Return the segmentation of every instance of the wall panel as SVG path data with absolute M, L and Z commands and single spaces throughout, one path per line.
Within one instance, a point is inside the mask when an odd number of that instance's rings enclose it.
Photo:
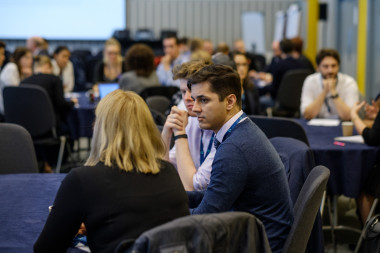
M 265 21 L 265 39 L 267 46 L 267 51 L 270 51 L 270 44 L 273 39 L 275 13 L 279 10 L 286 10 L 291 3 L 301 3 L 307 0 L 128 0 L 129 11 L 127 9 L 128 25 L 133 34 L 139 28 L 149 28 L 153 30 L 158 39 L 162 29 L 174 29 L 178 31 L 178 36 L 180 36 L 208 38 L 216 44 L 222 40 L 232 46 L 235 39 L 242 37 L 241 30 L 241 13 L 245 11 L 259 11 L 264 13 Z

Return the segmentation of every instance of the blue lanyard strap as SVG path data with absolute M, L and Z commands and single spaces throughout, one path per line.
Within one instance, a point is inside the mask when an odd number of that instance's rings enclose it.
M 243 119 L 247 117 L 246 113 L 243 113 L 233 124 L 227 131 L 224 136 L 222 142 L 230 135 L 234 127 Z
M 211 138 L 209 142 L 208 148 L 207 149 L 206 154 L 204 154 L 204 150 L 203 143 L 202 138 L 203 140 L 203 134 L 204 130 L 201 130 L 200 148 L 200 165 L 202 165 L 204 161 L 211 151 L 212 146 L 214 141 L 214 137 L 215 135 L 213 132 Z

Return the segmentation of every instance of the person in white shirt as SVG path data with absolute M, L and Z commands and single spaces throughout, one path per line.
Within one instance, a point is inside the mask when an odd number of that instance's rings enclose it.
M 64 93 L 73 91 L 75 78 L 74 77 L 74 70 L 72 62 L 70 60 L 70 54 L 71 56 L 69 49 L 65 46 L 60 46 L 55 49 L 53 56 L 55 58 L 52 60 L 53 72 L 54 75 L 61 77 L 64 89 Z
M 5 86 L 19 86 L 20 82 L 33 74 L 32 66 L 33 64 L 33 59 L 32 52 L 28 49 L 24 47 L 19 47 L 12 53 L 11 61 L 6 64 L 2 70 L 0 74 L 0 114 L 4 114 L 3 102 L 2 91 Z
M 180 89 L 187 112 L 175 106 L 172 107 L 171 112 L 166 121 L 162 131 L 162 137 L 167 148 L 166 159 L 170 161 L 176 166 L 185 190 L 189 191 L 196 190 L 198 191 L 207 189 L 210 179 L 212 163 L 214 158 L 215 148 L 213 144 L 214 134 L 211 130 L 201 130 L 197 118 L 192 111 L 194 101 L 191 97 L 191 93 L 187 86 L 187 80 L 189 76 L 208 64 L 202 61 L 190 61 L 174 68 L 173 72 L 175 80 L 179 79 L 180 83 Z M 168 148 L 170 145 L 173 132 L 174 134 L 175 145 L 169 152 Z
M 343 121 L 347 121 L 351 119 L 350 112 L 351 107 L 359 101 L 359 93 L 356 81 L 350 76 L 340 73 L 339 72 L 340 57 L 338 52 L 333 49 L 322 49 L 317 54 L 316 58 L 318 73 L 310 75 L 305 79 L 301 96 L 301 113 L 305 119 L 320 118 L 338 118 Z

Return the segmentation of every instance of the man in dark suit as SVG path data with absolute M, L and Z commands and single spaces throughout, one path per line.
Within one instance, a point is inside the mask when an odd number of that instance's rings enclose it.
M 275 66 L 272 73 L 273 79 L 272 83 L 269 88 L 269 92 L 270 92 L 272 99 L 276 100 L 278 90 L 280 86 L 282 79 L 289 70 L 304 69 L 308 68 L 301 62 L 297 59 L 295 59 L 292 55 L 294 49 L 293 44 L 290 40 L 286 39 L 282 39 L 280 43 L 281 55 L 281 59 Z
M 25 79 L 21 83 L 21 85 L 26 84 L 30 84 L 37 85 L 45 89 L 49 96 L 53 106 L 56 116 L 58 127 L 65 121 L 67 114 L 71 109 L 77 101 L 77 99 L 71 99 L 71 101 L 66 101 L 64 97 L 63 87 L 62 82 L 60 78 L 52 74 L 52 65 L 49 57 L 45 56 L 37 56 L 35 63 L 35 74 Z
M 229 211 L 243 211 L 253 214 L 263 222 L 271 248 L 273 253 L 281 252 L 293 221 L 293 211 L 288 184 L 283 165 L 278 154 L 265 135 L 247 116 L 242 110 L 241 95 L 241 85 L 239 76 L 231 67 L 215 64 L 204 67 L 191 76 L 188 84 L 194 103 L 192 110 L 197 116 L 200 128 L 214 131 L 216 151 L 212 166 L 210 182 L 205 192 L 189 192 L 191 214 L 213 213 Z
M 30 84 L 38 86 L 44 89 L 48 94 L 55 112 L 57 130 L 58 134 L 69 134 L 68 127 L 66 123 L 66 119 L 67 115 L 75 104 L 77 103 L 77 99 L 71 99 L 71 101 L 66 101 L 63 94 L 63 87 L 62 82 L 60 78 L 52 74 L 52 65 L 49 56 L 36 56 L 35 65 L 35 74 L 23 80 L 20 84 L 21 86 L 26 84 L 30 85 Z M 37 157 L 44 162 L 44 167 L 41 171 L 51 173 L 52 171 L 52 167 L 56 162 L 56 154 L 57 150 L 49 148 L 49 149 L 42 147 L 36 147 Z

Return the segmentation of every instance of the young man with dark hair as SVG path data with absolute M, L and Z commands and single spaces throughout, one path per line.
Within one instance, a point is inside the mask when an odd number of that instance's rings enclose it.
M 340 60 L 339 53 L 333 49 L 322 49 L 317 54 L 316 58 L 318 73 L 310 75 L 305 79 L 301 96 L 301 113 L 305 119 L 311 119 L 316 117 L 321 118 L 339 118 L 346 121 L 351 119 L 350 113 L 350 109 L 359 99 L 359 91 L 355 80 L 351 77 L 345 74 L 339 73 L 339 68 Z
M 157 75 L 161 85 L 166 86 L 175 86 L 179 87 L 179 82 L 178 80 L 174 81 L 173 78 L 172 70 L 174 66 L 179 64 L 181 63 L 179 57 L 180 54 L 179 49 L 178 42 L 178 38 L 174 36 L 164 37 L 163 42 L 164 55 L 161 59 L 161 61 L 157 68 Z
M 229 211 L 243 211 L 251 213 L 260 219 L 264 224 L 272 251 L 276 253 L 281 252 L 293 221 L 293 209 L 288 185 L 284 167 L 279 156 L 265 135 L 241 110 L 241 86 L 239 76 L 232 68 L 221 65 L 209 65 L 194 73 L 189 80 L 189 86 L 194 102 L 192 111 L 196 114 L 201 128 L 214 131 L 216 151 L 212 167 L 212 171 L 209 185 L 202 198 L 199 193 L 189 193 L 191 214 L 211 213 Z

